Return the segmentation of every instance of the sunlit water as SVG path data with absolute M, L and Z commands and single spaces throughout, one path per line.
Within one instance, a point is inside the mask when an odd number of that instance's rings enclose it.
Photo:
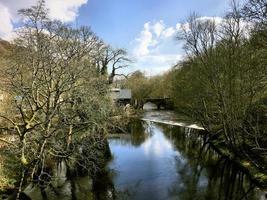
M 203 146 L 203 141 L 199 135 L 200 130 L 175 125 L 167 125 L 169 120 L 170 124 L 174 119 L 173 113 L 163 113 L 151 112 L 144 115 L 145 121 L 138 121 L 133 123 L 131 132 L 129 136 L 118 137 L 109 139 L 110 146 L 114 159 L 107 165 L 110 172 L 110 178 L 114 188 L 113 198 L 120 199 L 147 200 L 183 199 L 194 200 L 209 199 L 213 200 L 244 199 L 254 200 L 259 199 L 265 199 L 264 194 L 255 187 L 241 170 L 229 161 L 223 159 L 215 152 L 207 146 Z M 152 122 L 150 121 L 161 121 L 165 124 Z M 178 122 L 182 124 L 189 124 L 186 122 Z
M 113 156 L 112 160 L 108 163 L 106 169 L 93 180 L 88 177 L 71 177 L 66 180 L 64 163 L 60 163 L 55 174 L 58 174 L 58 178 L 54 180 L 52 185 L 47 188 L 42 192 L 39 187 L 28 185 L 24 191 L 31 199 L 36 200 L 42 199 L 47 200 L 61 199 L 80 200 L 112 200 L 116 199 L 135 200 L 243 200 L 266 200 L 265 193 L 257 188 L 240 168 L 231 162 L 224 159 L 208 146 L 203 144 L 203 140 L 200 135 L 204 133 L 201 126 L 190 122 L 182 117 L 178 117 L 175 113 L 167 111 L 150 111 L 145 113 L 141 120 L 132 121 L 129 134 L 113 135 L 108 141 Z

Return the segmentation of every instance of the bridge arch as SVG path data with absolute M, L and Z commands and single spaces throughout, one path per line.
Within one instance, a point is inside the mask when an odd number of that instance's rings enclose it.
M 168 103 L 170 102 L 170 98 L 146 98 L 143 103 L 142 109 L 143 108 L 145 104 L 150 103 L 156 105 L 157 109 L 160 110 L 161 108 L 166 109 L 168 108 Z

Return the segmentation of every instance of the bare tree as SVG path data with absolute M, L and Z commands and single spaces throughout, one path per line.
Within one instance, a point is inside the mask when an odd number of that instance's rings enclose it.
M 250 20 L 257 21 L 255 22 L 261 23 L 266 25 L 267 17 L 267 4 L 266 0 L 248 0 L 245 4 L 242 10 L 242 13 L 244 17 Z
M 26 171 L 37 181 L 44 181 L 44 177 L 48 175 L 45 164 L 48 159 L 52 160 L 56 158 L 67 159 L 77 154 L 77 152 L 72 152 L 70 146 L 73 145 L 88 134 L 99 134 L 98 138 L 104 138 L 105 131 L 103 130 L 107 121 L 109 99 L 106 95 L 107 89 L 107 84 L 101 79 L 97 78 L 97 74 L 95 66 L 92 61 L 102 43 L 89 28 L 83 27 L 76 29 L 70 27 L 57 21 L 53 21 L 48 18 L 48 12 L 45 8 L 44 1 L 40 1 L 37 6 L 18 11 L 24 18 L 24 25 L 18 32 L 18 38 L 14 41 L 11 53 L 5 65 L 5 75 L 8 80 L 8 92 L 13 98 L 12 104 L 14 108 L 5 113 L 1 111 L 0 116 L 8 122 L 15 128 L 18 139 L 16 143 L 19 151 L 22 170 L 21 182 L 17 198 L 19 197 L 24 179 Z M 92 115 L 92 110 L 99 109 L 99 113 Z M 86 133 L 81 132 L 81 129 L 88 130 Z M 76 134 L 76 141 L 72 140 Z M 71 147 L 77 151 L 77 148 Z
M 216 26 L 215 21 L 204 20 L 198 17 L 194 14 L 189 17 L 188 23 L 184 25 L 178 39 L 182 38 L 185 42 L 185 49 L 189 55 L 187 60 L 182 65 L 182 69 L 177 70 L 179 75 L 177 79 L 182 79 L 178 82 L 182 85 L 174 88 L 180 88 L 179 93 L 187 95 L 186 98 L 193 99 L 191 103 L 186 105 L 194 115 L 210 133 L 211 138 L 221 139 L 229 148 L 234 154 L 245 157 L 257 168 L 264 169 L 261 165 L 247 153 L 247 146 L 259 149 L 263 152 L 258 160 L 262 159 L 265 150 L 264 139 L 266 134 L 258 123 L 250 116 L 249 111 L 258 101 L 266 97 L 266 60 L 263 55 L 267 55 L 264 46 L 264 38 L 262 34 L 251 37 L 247 37 L 250 33 L 245 25 L 244 19 L 241 14 L 241 9 L 237 3 L 233 0 L 232 7 L 232 11 L 226 15 L 221 24 Z M 261 38 L 260 48 L 257 48 L 253 43 L 256 37 Z M 190 87 L 184 84 L 190 82 Z
M 188 56 L 208 56 L 211 49 L 212 50 L 213 49 L 217 41 L 217 31 L 216 24 L 215 20 L 210 19 L 210 20 L 200 18 L 196 13 L 194 13 L 188 17 L 187 23 L 181 25 L 181 30 L 178 35 L 176 39 L 185 41 L 184 48 L 188 54 Z
M 127 76 L 122 73 L 119 73 L 118 71 L 123 68 L 126 68 L 131 61 L 127 56 L 127 52 L 125 50 L 121 49 L 115 49 L 113 55 L 114 55 L 112 61 L 112 66 L 111 73 L 109 75 L 109 84 L 112 84 L 115 76 L 122 76 L 126 77 Z
M 108 75 L 108 81 L 109 84 L 112 84 L 115 76 L 124 76 L 124 74 L 122 73 L 118 73 L 118 69 L 119 70 L 128 66 L 128 64 L 132 61 L 127 57 L 127 53 L 126 50 L 122 49 L 113 49 L 111 46 L 103 44 L 101 48 L 99 50 L 99 55 L 100 56 L 96 57 L 96 64 L 99 71 L 101 75 L 106 75 Z M 111 72 L 109 75 L 108 74 L 108 70 L 109 66 L 111 68 Z

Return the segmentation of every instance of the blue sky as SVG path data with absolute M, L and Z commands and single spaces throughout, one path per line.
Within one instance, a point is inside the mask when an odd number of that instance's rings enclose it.
M 183 58 L 184 53 L 182 49 L 182 43 L 174 39 L 179 24 L 184 23 L 187 17 L 190 13 L 195 12 L 204 17 L 222 17 L 229 7 L 230 0 L 46 0 L 46 4 L 50 11 L 51 17 L 76 26 L 86 25 L 91 27 L 94 32 L 106 42 L 117 48 L 123 48 L 127 50 L 130 57 L 134 62 L 126 71 L 128 73 L 139 69 L 149 75 L 159 74 L 169 69 L 181 59 Z M 0 28 L 0 38 L 8 39 L 12 38 L 12 34 L 14 29 L 20 20 L 16 13 L 18 9 L 24 8 L 36 4 L 36 0 L 0 0 L 0 17 L 2 21 Z
M 176 23 L 185 20 L 188 15 L 194 11 L 196 11 L 199 15 L 208 16 L 221 16 L 227 8 L 229 3 L 227 0 L 89 0 L 87 4 L 83 5 L 80 9 L 77 21 L 78 24 L 87 25 L 91 26 L 96 33 L 106 41 L 116 46 L 128 47 L 130 42 L 137 37 L 146 22 L 156 22 L 162 20 L 168 25 L 176 25 Z
M 79 25 L 86 25 L 91 26 L 93 31 L 107 42 L 114 46 L 127 49 L 130 57 L 135 61 L 127 70 L 127 72 L 138 70 L 144 71 L 148 75 L 160 74 L 169 69 L 181 59 L 183 55 L 182 44 L 174 39 L 175 37 L 175 33 L 168 38 L 160 36 L 154 32 L 154 26 L 164 26 L 163 31 L 172 28 L 175 30 L 176 25 L 185 21 L 188 15 L 193 12 L 197 12 L 201 16 L 207 16 L 211 17 L 218 16 L 222 16 L 229 7 L 229 0 L 101 0 L 89 0 L 87 4 L 83 5 L 80 9 L 79 16 L 75 22 Z M 153 34 L 149 42 L 144 42 L 145 40 L 149 40 L 144 32 L 148 31 Z M 142 44 L 144 49 L 147 44 L 147 51 L 142 50 Z M 149 24 L 147 30 L 145 27 L 147 23 Z M 138 50 L 144 53 L 138 53 Z

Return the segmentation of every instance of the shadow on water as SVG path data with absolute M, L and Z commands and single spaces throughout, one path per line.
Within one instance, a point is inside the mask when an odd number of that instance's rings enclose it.
M 188 200 L 195 199 L 200 200 L 204 199 L 221 200 L 258 200 L 265 199 L 263 192 L 257 189 L 244 172 L 231 162 L 223 158 L 207 145 L 204 145 L 203 139 L 199 135 L 199 130 L 182 127 L 146 122 L 136 121 L 129 137 L 113 138 L 109 140 L 110 147 L 113 154 L 114 158 L 108 166 L 109 182 L 112 182 L 114 189 L 114 195 L 112 199 L 134 199 L 138 200 L 155 199 L 175 199 Z M 102 197 L 101 199 L 111 199 L 111 198 Z
M 110 138 L 112 138 L 108 141 L 112 141 L 112 145 L 113 144 L 117 143 L 118 145 L 127 146 L 138 147 L 143 144 L 146 140 L 150 138 L 150 133 L 151 133 L 149 124 L 145 123 L 140 120 L 135 119 L 130 123 L 129 128 L 129 134 L 123 134 L 111 135 Z
M 256 188 L 243 171 L 231 162 L 223 158 L 207 145 L 204 145 L 203 139 L 200 136 L 200 130 L 139 120 L 136 120 L 132 122 L 129 134 L 108 139 L 113 158 L 107 166 L 106 170 L 98 174 L 93 180 L 88 177 L 74 177 L 70 179 L 66 179 L 63 165 L 59 165 L 58 172 L 63 179 L 59 180 L 50 187 L 43 191 L 38 188 L 34 188 L 29 185 L 27 194 L 31 194 L 32 199 L 52 199 L 89 200 L 93 199 L 98 200 L 125 200 L 196 200 L 265 200 L 263 192 Z
M 51 184 L 44 188 L 40 186 L 36 185 L 30 184 L 26 187 L 20 198 L 22 200 L 93 200 L 93 194 L 90 188 L 92 188 L 91 184 L 91 179 L 88 177 L 76 177 L 65 181 L 63 185 L 57 186 L 57 187 Z M 15 195 L 9 198 L 11 199 L 15 199 Z
M 230 161 L 222 158 L 207 145 L 204 145 L 203 140 L 198 135 L 198 131 L 193 129 L 169 127 L 163 127 L 162 129 L 167 137 L 174 143 L 174 145 L 181 154 L 188 159 L 183 165 L 177 164 L 177 172 L 181 178 L 169 190 L 170 197 L 178 197 L 176 199 L 197 199 L 201 200 L 208 199 L 228 200 L 235 199 L 246 199 L 251 200 L 256 199 L 260 199 L 260 195 L 256 188 L 246 175 L 246 174 L 239 169 L 238 166 Z

